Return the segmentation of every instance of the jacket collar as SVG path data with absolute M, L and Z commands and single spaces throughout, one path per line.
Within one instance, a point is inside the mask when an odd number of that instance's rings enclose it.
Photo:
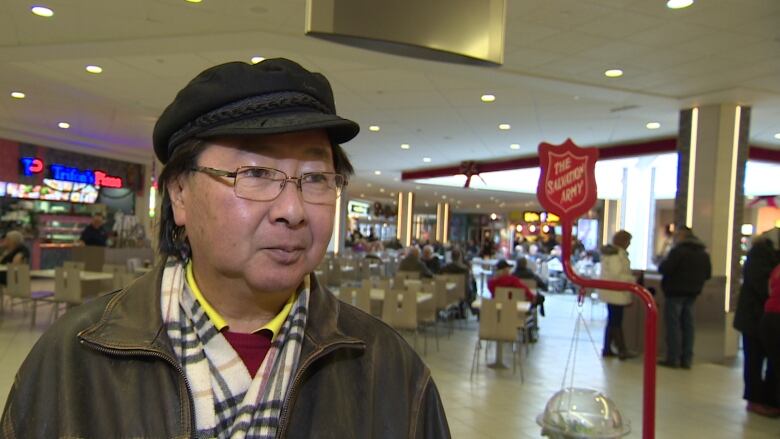
M 160 286 L 165 263 L 160 263 L 151 271 L 143 275 L 126 288 L 118 292 L 110 299 L 100 320 L 80 333 L 79 337 L 87 341 L 110 349 L 129 350 L 148 350 L 161 351 L 175 357 L 162 320 L 160 301 Z M 340 320 L 340 308 L 342 304 L 318 282 L 316 276 L 312 273 L 310 286 L 309 313 L 305 330 L 305 339 L 302 350 L 302 356 L 328 345 L 343 343 L 359 346 L 365 346 L 365 341 L 344 334 Z

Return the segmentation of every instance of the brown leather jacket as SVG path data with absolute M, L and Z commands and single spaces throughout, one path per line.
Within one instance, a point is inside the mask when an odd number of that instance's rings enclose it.
M 98 298 L 67 313 L 48 330 L 34 347 L 17 374 L 0 422 L 0 438 L 194 438 L 194 411 L 186 379 L 173 351 L 162 322 L 159 295 L 162 267 L 158 267 L 123 290 Z M 449 438 L 450 433 L 438 392 L 427 367 L 399 335 L 381 322 L 338 300 L 315 281 L 312 285 L 309 313 L 298 369 L 282 408 L 277 437 L 294 438 Z

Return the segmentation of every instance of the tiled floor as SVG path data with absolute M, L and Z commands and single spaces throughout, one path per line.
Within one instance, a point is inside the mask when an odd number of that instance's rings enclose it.
M 530 355 L 525 362 L 525 382 L 521 384 L 519 373 L 513 374 L 511 369 L 498 371 L 484 367 L 484 358 L 473 380 L 469 376 L 478 322 L 471 320 L 464 326 L 458 326 L 450 338 L 442 337 L 438 353 L 430 342 L 426 361 L 430 366 L 442 396 L 454 438 L 540 438 L 540 429 L 534 421 L 550 396 L 560 389 L 576 316 L 573 296 L 547 296 L 547 317 L 543 318 L 540 341 L 531 348 Z M 740 366 L 726 367 L 721 365 L 696 363 L 691 371 L 658 369 L 656 438 L 760 439 L 780 437 L 780 420 L 766 419 L 745 412 L 741 396 L 742 387 Z M 596 354 L 586 334 L 582 333 L 579 341 L 574 386 L 591 387 L 605 392 L 618 403 L 619 407 L 632 426 L 631 438 L 641 438 L 642 363 L 640 359 L 623 362 L 616 360 L 602 361 Z M 18 306 L 12 313 L 7 311 L 0 319 L 0 407 L 4 404 L 14 373 L 30 348 L 48 324 L 49 310 L 41 307 L 37 328 L 30 329 L 29 314 L 24 317 Z M 599 308 L 592 313 L 586 306 L 583 313 L 597 344 L 601 338 L 603 312 Z M 511 359 L 507 350 L 505 359 L 508 363 Z

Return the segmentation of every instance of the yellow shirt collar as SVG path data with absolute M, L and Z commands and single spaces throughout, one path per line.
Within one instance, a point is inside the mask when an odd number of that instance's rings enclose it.
M 190 289 L 208 317 L 217 330 L 221 331 L 228 326 L 226 321 L 203 296 L 194 278 L 192 266 L 192 262 L 188 262 L 186 269 L 186 280 Z M 279 333 L 284 322 L 287 318 L 293 305 L 297 299 L 299 291 L 296 291 L 296 293 L 292 294 L 282 309 L 276 316 L 263 326 L 252 332 L 255 333 L 265 329 L 271 331 L 273 339 Z M 305 282 L 305 287 L 308 288 L 309 280 L 307 275 Z

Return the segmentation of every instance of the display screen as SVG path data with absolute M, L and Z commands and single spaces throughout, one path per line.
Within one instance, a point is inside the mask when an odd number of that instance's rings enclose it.
M 24 199 L 59 201 L 64 201 L 76 203 L 84 203 L 91 204 L 96 202 L 98 197 L 98 191 L 96 187 L 89 184 L 64 181 L 49 179 L 43 179 L 43 184 L 30 184 L 10 183 L 0 182 L 1 191 L 0 195 Z

